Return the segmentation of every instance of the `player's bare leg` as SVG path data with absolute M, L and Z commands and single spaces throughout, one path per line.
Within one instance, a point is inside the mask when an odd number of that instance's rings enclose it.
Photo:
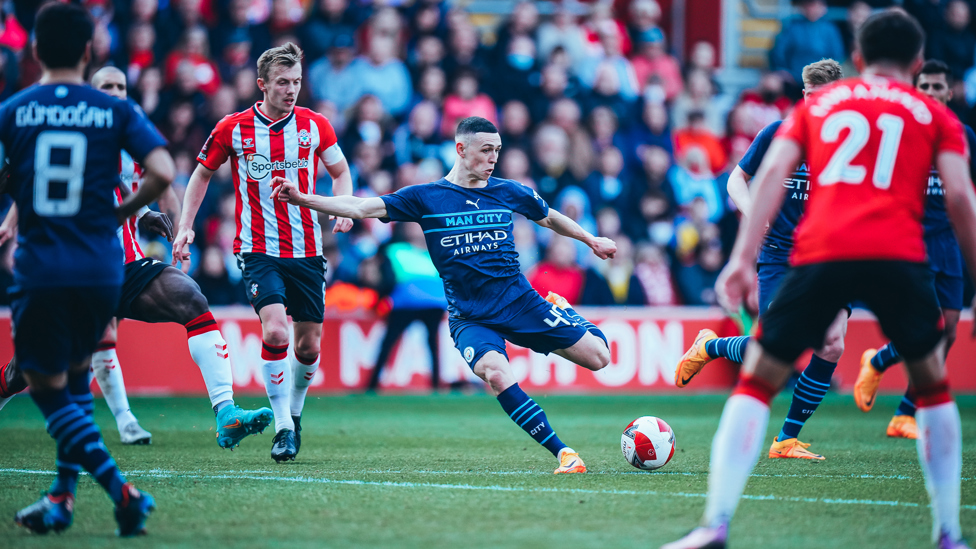
M 588 331 L 577 343 L 568 348 L 554 351 L 554 353 L 591 371 L 599 371 L 608 365 L 611 359 L 610 352 L 606 342 L 599 337 Z
M 91 359 L 91 370 L 112 413 L 116 420 L 121 442 L 125 444 L 150 444 L 152 435 L 140 426 L 137 419 L 131 411 L 116 350 L 116 346 L 118 339 L 118 320 L 113 318 L 109 323 L 97 348 Z
M 734 513 L 749 477 L 758 460 L 769 417 L 769 402 L 790 377 L 792 365 L 781 361 L 766 353 L 757 341 L 752 340 L 746 351 L 739 381 L 723 411 L 718 430 L 713 440 L 710 463 L 706 509 L 699 527 L 682 539 L 662 547 L 662 549 L 676 549 L 708 546 L 712 543 L 723 547 L 728 533 L 728 524 Z
M 475 363 L 473 370 L 476 375 L 486 382 L 504 410 L 514 422 L 540 444 L 552 453 L 561 463 L 554 473 L 585 473 L 586 468 L 578 453 L 563 443 L 556 435 L 541 407 L 520 388 L 513 375 L 508 358 L 496 351 L 488 351 Z
M 270 424 L 271 416 L 270 410 L 263 408 L 253 411 L 244 410 L 234 404 L 232 374 L 227 346 L 218 329 L 205 297 L 194 280 L 179 270 L 169 266 L 156 276 L 130 306 L 131 318 L 152 323 L 173 322 L 183 324 L 187 331 L 188 345 L 191 356 L 201 371 L 217 421 L 217 443 L 224 448 L 234 448 L 246 436 L 261 432 Z
M 292 381 L 292 369 L 288 361 L 289 327 L 285 306 L 281 303 L 270 303 L 261 308 L 258 314 L 261 320 L 263 346 L 262 351 L 264 382 L 266 391 L 274 414 L 275 432 L 271 455 L 276 462 L 290 461 L 295 459 L 298 452 L 294 421 L 291 416 L 290 404 Z
M 27 388 L 27 381 L 17 367 L 16 362 L 16 358 L 12 357 L 10 361 L 0 367 L 0 410 L 17 394 L 23 391 Z

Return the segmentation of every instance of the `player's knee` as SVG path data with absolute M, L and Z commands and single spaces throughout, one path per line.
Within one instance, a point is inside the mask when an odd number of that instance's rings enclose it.
M 505 389 L 512 384 L 513 380 L 507 360 L 500 353 L 490 352 L 478 360 L 474 368 L 474 373 L 482 379 L 498 392 Z
M 590 363 L 587 367 L 591 370 L 596 371 L 603 369 L 610 364 L 611 358 L 610 350 L 604 342 L 601 339 L 595 346 Z
M 951 318 L 947 317 L 945 323 L 945 345 L 947 354 L 957 338 L 957 330 L 958 318 Z
M 837 363 L 843 355 L 845 348 L 844 339 L 842 335 L 838 335 L 834 338 L 829 336 L 822 349 L 817 352 L 819 357 L 829 362 Z
M 262 325 L 263 331 L 262 336 L 264 343 L 278 347 L 289 345 L 289 336 L 286 324 L 270 323 L 267 322 Z
M 197 291 L 187 294 L 181 304 L 182 306 L 181 316 L 187 320 L 183 323 L 189 322 L 205 314 L 209 311 L 209 305 L 208 301 L 201 291 L 197 287 Z
M 319 355 L 321 348 L 321 343 L 320 338 L 305 337 L 303 338 L 296 338 L 294 353 L 298 356 L 303 357 L 308 357 L 310 358 Z

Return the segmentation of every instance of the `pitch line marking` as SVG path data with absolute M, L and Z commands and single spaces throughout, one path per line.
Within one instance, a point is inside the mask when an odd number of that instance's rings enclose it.
M 561 493 L 603 495 L 667 496 L 674 497 L 704 499 L 707 495 L 702 493 L 620 490 L 601 490 L 570 488 L 533 488 L 486 485 L 402 482 L 384 481 L 373 481 L 318 478 L 301 476 L 295 477 L 218 474 L 214 475 L 188 474 L 175 474 L 167 472 L 153 472 L 132 472 L 126 473 L 132 476 L 155 478 L 189 478 L 205 480 L 250 480 L 330 485 L 369 486 L 399 488 L 425 488 L 476 491 L 535 493 Z M 833 505 L 853 505 L 918 508 L 923 504 L 908 502 L 877 500 L 830 498 L 789 497 L 770 495 L 747 495 L 742 496 L 743 500 L 807 503 L 819 503 Z M 0 469 L 0 473 L 16 474 L 51 475 L 56 473 L 49 471 L 22 469 Z M 963 510 L 976 510 L 976 505 L 960 505 Z

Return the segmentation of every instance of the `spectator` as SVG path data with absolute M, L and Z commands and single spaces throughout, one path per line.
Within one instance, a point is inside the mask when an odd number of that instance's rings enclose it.
M 669 156 L 673 156 L 673 146 L 668 112 L 664 104 L 652 102 L 644 102 L 641 119 L 630 127 L 629 131 L 621 136 L 621 149 L 624 155 L 625 164 L 631 172 L 639 172 L 642 168 L 642 151 L 647 147 L 656 147 L 664 150 Z
M 270 45 L 271 41 L 270 32 L 259 16 L 252 18 L 249 11 L 253 4 L 248 0 L 231 0 L 227 6 L 227 16 L 216 29 L 216 43 L 218 49 L 227 52 L 228 46 L 238 47 L 234 53 L 239 55 L 241 51 L 240 46 L 245 43 L 249 44 L 249 49 L 259 52 L 264 52 Z M 241 61 L 236 57 L 233 61 Z M 267 20 L 266 13 L 264 19 Z M 199 22 L 194 20 L 194 24 Z
M 673 102 L 671 119 L 676 129 L 681 129 L 690 125 L 690 112 L 700 112 L 704 117 L 706 126 L 713 135 L 721 137 L 725 134 L 726 117 L 730 107 L 725 99 L 717 97 L 711 80 L 706 72 L 699 69 L 689 72 L 686 91 Z
M 677 304 L 677 295 L 672 278 L 667 256 L 660 247 L 649 244 L 640 244 L 637 249 L 636 264 L 634 268 L 634 273 L 644 292 L 646 305 L 657 306 L 672 306 Z
M 539 22 L 539 13 L 535 3 L 530 1 L 522 1 L 515 5 L 507 22 L 499 29 L 497 39 L 491 54 L 490 64 L 493 69 L 493 73 L 497 76 L 506 65 L 505 61 L 507 56 L 511 56 L 514 43 L 520 39 L 526 39 L 532 43 L 532 59 L 529 65 L 535 62 L 535 45 L 536 33 Z M 523 67 L 526 62 L 520 61 Z
M 710 242 L 698 251 L 695 263 L 680 267 L 678 276 L 679 286 L 684 297 L 685 304 L 689 305 L 712 306 L 718 304 L 714 288 L 720 271 L 725 262 L 720 243 Z
M 712 223 L 717 222 L 726 212 L 727 193 L 717 183 L 715 176 L 711 170 L 707 156 L 703 149 L 698 147 L 690 147 L 683 156 L 679 154 L 680 163 L 669 170 L 668 181 L 679 207 L 690 208 L 697 199 L 703 203 L 705 219 Z
M 625 172 L 622 154 L 616 147 L 609 147 L 600 152 L 598 169 L 584 181 L 584 188 L 593 207 L 599 209 L 608 206 L 615 212 L 618 227 L 613 233 L 619 233 L 621 229 L 630 234 L 640 234 L 640 230 L 633 229 L 641 224 L 640 220 L 639 201 L 645 190 Z M 601 235 L 613 237 L 601 230 Z
M 746 108 L 746 115 L 760 129 L 773 122 L 782 119 L 792 107 L 792 103 L 785 93 L 784 83 L 781 75 L 777 73 L 766 73 L 761 78 L 757 88 L 743 92 L 740 103 Z
M 237 111 L 241 111 L 253 105 L 261 99 L 260 92 L 255 83 L 257 78 L 257 74 L 255 69 L 248 67 L 237 72 L 234 76 L 232 84 L 237 98 L 238 104 Z
M 407 122 L 399 127 L 393 136 L 397 166 L 407 163 L 415 163 L 428 158 L 439 159 L 444 141 L 439 135 L 437 106 L 429 102 L 423 101 L 415 106 L 411 111 Z
M 592 91 L 584 97 L 584 108 L 588 113 L 599 107 L 609 108 L 619 119 L 628 120 L 633 106 L 635 102 L 625 96 L 622 89 L 622 85 L 619 79 L 619 72 L 608 63 L 603 63 L 598 66 Z
M 195 274 L 194 278 L 208 302 L 210 306 L 225 306 L 240 303 L 244 295 L 243 284 L 233 284 L 228 274 L 222 251 L 217 246 L 208 246 L 204 251 L 200 267 Z
M 532 118 L 537 123 L 543 121 L 549 114 L 552 104 L 556 101 L 563 98 L 574 98 L 578 92 L 578 85 L 570 85 L 570 76 L 566 68 L 553 62 L 541 69 L 539 91 L 528 95 L 529 106 Z
M 194 76 L 197 81 L 198 89 L 206 95 L 211 96 L 217 91 L 221 83 L 217 66 L 210 60 L 209 43 L 206 29 L 197 25 L 186 30 L 178 48 L 167 56 L 165 62 L 165 79 L 166 85 L 173 85 L 176 80 L 179 63 L 186 61 L 194 67 Z M 130 81 L 136 80 L 130 74 Z
M 613 34 L 619 50 L 623 55 L 630 55 L 632 47 L 630 37 L 624 24 L 613 18 L 613 6 L 606 2 L 599 2 L 592 5 L 589 17 L 582 26 L 584 33 L 584 42 L 587 48 L 588 56 L 594 56 L 599 57 L 605 55 L 605 49 L 603 43 L 603 35 L 608 32 Z
M 592 138 L 592 148 L 598 154 L 610 147 L 613 147 L 618 141 L 617 133 L 619 129 L 619 120 L 615 112 L 611 108 L 600 106 L 592 110 L 589 117 L 589 128 Z
M 499 63 L 493 74 L 492 80 L 494 87 L 494 97 L 501 102 L 531 97 L 538 82 L 539 77 L 535 59 L 536 55 L 535 45 L 532 39 L 523 35 L 514 37 L 510 41 L 507 55 Z
M 970 5 L 964 0 L 951 0 L 945 8 L 945 23 L 942 29 L 929 35 L 926 51 L 926 57 L 942 60 L 948 65 L 954 78 L 961 78 L 969 68 L 974 65 L 974 54 L 976 54 L 976 37 L 969 28 L 970 22 Z
M 683 91 L 684 86 L 680 67 L 678 61 L 666 51 L 666 45 L 664 33 L 655 26 L 642 32 L 638 37 L 638 45 L 637 54 L 632 58 L 632 62 L 639 90 L 644 90 L 649 86 L 655 86 L 660 87 L 664 100 L 671 101 Z
M 126 72 L 128 81 L 137 81 L 140 71 L 154 65 L 156 61 L 153 47 L 156 39 L 155 29 L 149 23 L 139 23 L 129 28 L 127 45 L 129 54 L 127 68 Z
M 716 53 L 715 46 L 706 41 L 699 41 L 694 44 L 689 58 L 688 71 L 698 70 L 705 71 L 714 82 L 716 66 Z
M 600 263 L 600 270 L 611 292 L 614 304 L 619 305 L 639 306 L 647 303 L 647 297 L 641 284 L 635 273 L 634 252 L 634 246 L 630 239 L 623 235 L 612 236 L 617 246 L 617 253 L 609 261 Z
M 938 31 L 944 26 L 944 10 L 947 0 L 904 0 L 903 6 L 909 13 L 915 17 L 929 36 L 933 33 Z
M 504 178 L 514 180 L 533 188 L 537 187 L 530 173 L 531 165 L 528 155 L 525 150 L 518 148 L 507 148 L 499 161 L 499 175 Z
M 642 35 L 653 29 L 658 29 L 661 23 L 662 11 L 660 5 L 654 0 L 633 0 L 629 2 L 627 24 L 628 22 L 628 33 L 632 43 L 637 44 L 642 40 Z
M 395 57 L 396 43 L 392 37 L 377 35 L 370 38 L 367 54 L 354 60 L 349 68 L 354 78 L 359 82 L 361 93 L 375 95 L 380 101 L 387 112 L 396 117 L 404 113 L 409 106 L 412 89 L 409 72 L 404 63 Z
M 540 61 L 548 59 L 554 50 L 561 48 L 569 58 L 569 64 L 574 66 L 583 61 L 587 54 L 584 44 L 584 35 L 582 29 L 576 23 L 576 15 L 570 11 L 570 7 L 565 3 L 558 3 L 551 21 L 540 24 L 538 31 L 538 52 Z
M 16 92 L 19 78 L 19 68 L 16 56 L 10 48 L 0 45 L 0 101 L 4 100 L 12 95 Z
M 479 85 L 476 73 L 472 70 L 464 70 L 458 74 L 453 86 L 454 92 L 445 99 L 443 109 L 443 116 L 441 124 L 441 135 L 447 137 L 453 137 L 457 123 L 463 118 L 471 116 L 480 116 L 497 125 L 497 117 L 495 104 L 491 97 L 479 91 Z
M 865 21 L 872 14 L 871 6 L 862 0 L 856 0 L 848 6 L 845 21 L 840 24 L 840 28 L 846 54 L 845 58 L 849 64 L 853 65 L 850 60 L 856 46 L 856 34 Z M 844 74 L 852 75 L 856 72 L 844 70 Z
M 353 34 L 349 32 L 338 32 L 330 33 L 334 41 L 327 46 L 328 55 L 312 63 L 308 71 L 308 83 L 313 97 L 319 101 L 328 101 L 335 105 L 337 110 L 343 113 L 353 106 L 363 93 L 360 81 L 352 66 L 355 55 Z
M 427 67 L 422 73 L 419 81 L 417 84 L 417 93 L 414 101 L 428 101 L 440 107 L 443 105 L 446 93 L 446 78 L 445 73 L 440 67 Z
M 339 35 L 345 35 L 352 36 L 357 25 L 353 11 L 348 9 L 348 0 L 318 0 L 313 8 L 309 18 L 299 31 L 299 36 L 308 60 L 313 63 L 324 57 L 335 44 Z
M 568 140 L 569 151 L 568 166 L 572 176 L 577 181 L 581 181 L 592 171 L 595 154 L 592 147 L 591 136 L 583 127 L 581 123 L 581 110 L 578 104 L 570 99 L 562 99 L 557 101 L 552 105 L 549 117 L 547 121 L 553 123 L 564 131 Z
M 443 63 L 446 54 L 443 41 L 438 36 L 428 35 L 420 37 L 417 41 L 416 47 L 410 50 L 409 65 L 411 76 L 414 82 L 418 82 L 424 70 L 430 67 L 440 67 Z
M 532 122 L 529 113 L 529 111 L 524 102 L 517 100 L 511 100 L 504 105 L 502 109 L 501 118 L 500 135 L 503 143 L 506 148 L 520 148 L 526 151 L 531 145 L 531 139 L 528 132 Z
M 826 18 L 827 8 L 825 0 L 801 0 L 799 7 L 801 16 L 786 23 L 778 36 L 770 53 L 770 69 L 777 71 L 782 71 L 790 77 L 797 92 L 802 88 L 802 67 L 825 58 L 843 60 L 845 55 L 842 37 L 836 26 Z
M 600 48 L 596 54 L 591 56 L 579 66 L 577 74 L 584 85 L 591 89 L 598 87 L 598 78 L 602 74 L 606 82 L 609 78 L 607 72 L 612 73 L 615 90 L 625 101 L 634 101 L 640 91 L 632 63 L 624 55 L 621 45 L 620 30 L 615 22 L 607 21 L 601 27 L 598 32 Z
M 448 54 L 444 61 L 444 69 L 447 77 L 453 79 L 462 70 L 473 70 L 479 80 L 486 81 L 489 77 L 490 72 L 485 59 L 485 55 L 480 49 L 478 33 L 474 26 L 467 21 L 462 25 L 454 28 L 450 36 Z
M 572 239 L 553 234 L 546 249 L 545 259 L 526 274 L 531 286 L 542 295 L 547 295 L 549 291 L 556 293 L 573 303 L 584 305 L 608 305 L 613 303 L 613 297 L 604 279 L 594 270 L 590 268 L 584 269 L 576 260 L 577 251 Z
M 692 111 L 689 115 L 689 126 L 675 132 L 674 140 L 675 144 L 675 154 L 677 158 L 687 160 L 688 153 L 693 149 L 701 151 L 707 164 L 701 167 L 713 173 L 719 172 L 725 167 L 727 160 L 727 153 L 720 139 L 711 132 L 710 128 L 706 126 L 704 114 L 700 111 Z

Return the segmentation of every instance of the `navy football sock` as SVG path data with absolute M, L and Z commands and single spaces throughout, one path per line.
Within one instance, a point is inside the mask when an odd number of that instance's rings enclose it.
M 889 342 L 879 350 L 871 360 L 871 364 L 878 372 L 882 373 L 892 366 L 900 362 L 901 358 L 893 343 Z
M 829 362 L 813 354 L 808 366 L 799 377 L 794 390 L 792 402 L 785 421 L 778 437 L 779 441 L 797 437 L 805 422 L 815 411 L 823 399 L 830 386 L 830 379 L 836 367 L 836 363 Z
M 752 336 L 738 336 L 733 337 L 718 338 L 708 341 L 705 347 L 706 353 L 712 358 L 725 358 L 731 361 L 742 364 L 745 350 Z
M 601 330 L 594 324 L 584 318 L 571 307 L 567 307 L 566 309 L 562 309 L 563 314 L 576 323 L 584 327 L 586 330 L 602 339 L 609 348 L 608 340 Z
M 567 447 L 558 437 L 552 429 L 542 408 L 521 389 L 517 382 L 496 397 L 503 409 L 517 425 L 525 431 L 535 440 L 557 457 L 560 450 Z
M 913 392 L 910 388 L 905 394 L 894 415 L 905 415 L 915 417 L 916 411 L 915 397 Z
M 59 445 L 56 464 L 57 468 L 57 475 L 48 492 L 54 496 L 69 492 L 72 494 L 76 493 L 77 482 L 81 467 L 78 463 L 72 462 Z M 90 380 L 87 372 L 80 375 L 69 375 L 68 386 L 69 397 L 72 402 L 78 405 L 90 419 L 93 415 L 94 407 L 93 397 L 90 391 Z
M 31 396 L 47 420 L 46 425 L 48 432 L 58 443 L 58 454 L 71 463 L 81 464 L 98 482 L 116 503 L 121 503 L 123 485 L 125 481 L 105 447 L 97 427 L 79 405 L 73 402 L 67 388 L 59 390 L 38 392 L 31 391 Z

